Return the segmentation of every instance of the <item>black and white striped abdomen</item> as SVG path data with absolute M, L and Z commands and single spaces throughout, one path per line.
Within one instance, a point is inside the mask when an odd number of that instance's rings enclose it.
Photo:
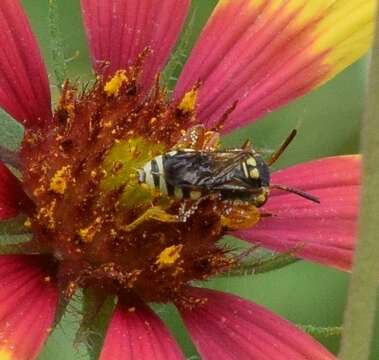
M 169 195 L 169 190 L 167 187 L 167 183 L 165 179 L 165 176 L 163 162 L 163 156 L 159 155 L 145 164 L 141 169 L 138 169 L 138 179 L 140 183 L 144 183 L 150 188 L 158 190 L 163 195 Z
M 167 180 L 167 176 L 172 176 L 168 174 L 165 168 L 165 162 L 167 158 L 171 158 L 175 157 L 176 152 L 173 151 L 164 155 L 159 155 L 145 164 L 142 168 L 137 171 L 139 183 L 144 184 L 150 188 L 160 192 L 160 194 L 165 196 L 174 197 L 178 199 L 191 199 L 196 200 L 200 198 L 203 194 L 199 191 L 194 190 L 189 187 L 183 187 L 175 185 L 170 184 Z

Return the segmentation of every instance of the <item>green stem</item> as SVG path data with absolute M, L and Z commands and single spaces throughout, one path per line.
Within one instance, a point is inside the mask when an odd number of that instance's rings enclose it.
M 379 223 L 378 219 L 379 209 L 379 138 L 378 134 L 379 126 L 379 26 L 377 26 L 373 51 L 370 66 L 367 94 L 367 105 L 362 132 L 363 173 L 359 227 L 359 239 L 357 243 L 344 322 L 344 328 L 340 355 L 342 360 L 366 360 L 370 358 L 371 347 L 373 336 L 379 278 Z
M 318 338 L 338 337 L 341 336 L 342 331 L 342 327 L 321 327 L 310 325 L 297 325 L 298 327 L 312 336 Z
M 66 62 L 64 54 L 64 47 L 62 39 L 62 35 L 58 24 L 59 22 L 59 18 L 57 4 L 57 0 L 49 0 L 49 28 L 51 48 L 52 59 L 55 79 L 58 87 L 60 90 L 62 85 L 66 78 Z
M 299 261 L 293 253 L 285 253 L 281 254 L 272 254 L 266 255 L 261 258 L 253 258 L 242 261 L 238 266 L 234 268 L 229 271 L 218 276 L 220 277 L 239 277 L 243 276 L 252 275 L 262 274 L 276 270 L 278 270 L 293 264 Z

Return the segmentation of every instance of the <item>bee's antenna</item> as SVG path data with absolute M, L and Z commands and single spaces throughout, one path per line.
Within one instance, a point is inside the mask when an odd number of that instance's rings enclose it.
M 249 139 L 248 139 L 242 144 L 241 149 L 245 151 L 250 151 L 252 146 L 251 140 Z
M 270 187 L 272 189 L 277 189 L 292 193 L 293 193 L 302 197 L 306 199 L 314 202 L 320 204 L 320 199 L 317 197 L 307 193 L 300 190 L 289 187 L 284 185 L 276 184 L 271 184 Z
M 293 129 L 289 135 L 277 151 L 275 151 L 267 161 L 267 164 L 270 166 L 276 162 L 290 144 L 293 140 L 297 134 L 297 130 L 295 129 Z

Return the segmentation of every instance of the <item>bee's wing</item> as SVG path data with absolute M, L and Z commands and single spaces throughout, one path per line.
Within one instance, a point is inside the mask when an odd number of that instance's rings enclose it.
M 165 159 L 165 176 L 168 183 L 173 186 L 197 188 L 206 188 L 211 191 L 214 188 L 230 181 L 236 167 L 240 166 L 240 162 L 249 156 L 249 153 L 244 151 L 216 152 L 197 151 L 189 152 L 182 151 Z
M 182 188 L 187 187 L 193 188 L 204 187 L 213 180 L 213 161 L 207 152 L 189 151 L 179 151 L 174 155 L 166 156 L 164 160 L 164 164 L 165 178 L 166 182 L 173 186 L 177 186 Z
M 247 159 L 250 155 L 249 151 L 242 151 L 231 152 L 213 152 L 214 164 L 214 168 L 213 166 L 214 172 L 213 176 L 216 183 L 222 182 L 226 182 L 230 180 L 228 175 L 232 175 L 234 170 L 241 165 L 241 161 Z

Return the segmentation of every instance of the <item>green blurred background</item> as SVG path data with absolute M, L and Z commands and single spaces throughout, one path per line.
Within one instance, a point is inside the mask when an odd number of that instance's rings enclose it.
M 277 164 L 278 168 L 320 157 L 339 154 L 354 153 L 358 152 L 359 127 L 363 106 L 366 63 L 365 59 L 351 67 L 329 83 L 311 94 L 268 116 L 262 121 L 227 136 L 225 142 L 228 146 L 239 144 L 247 138 L 252 138 L 256 147 L 267 149 L 276 149 L 292 128 L 300 125 L 300 132 L 295 141 Z M 297 324 L 310 324 L 318 326 L 339 326 L 342 321 L 349 277 L 345 274 L 310 263 L 301 262 L 268 274 L 235 278 L 220 279 L 211 283 L 212 287 L 236 293 L 265 306 Z M 79 50 L 79 57 L 69 63 L 69 77 L 87 80 L 92 77 L 87 48 L 81 21 L 79 0 L 57 0 L 61 28 L 65 45 L 65 58 L 71 58 Z M 73 348 L 72 341 L 77 322 L 79 305 L 75 305 L 64 319 L 63 324 L 55 330 L 39 360 L 49 360 L 88 359 L 84 351 L 76 352 Z M 53 71 L 51 57 L 48 23 L 48 0 L 22 0 L 26 9 L 48 65 L 49 73 Z M 178 52 L 179 63 L 186 56 L 217 0 L 193 0 L 192 19 Z M 170 307 L 159 307 L 159 313 L 165 319 L 184 348 L 189 359 L 197 359 L 196 354 L 175 311 Z M 3 114 L 1 118 L 2 128 L 8 130 L 1 131 L 0 138 L 1 143 L 14 144 L 21 134 L 21 128 L 11 121 Z M 319 339 L 334 352 L 338 352 L 339 338 Z M 377 343 L 372 359 L 379 359 L 379 347 Z M 174 69 L 177 73 L 178 67 L 173 66 Z

